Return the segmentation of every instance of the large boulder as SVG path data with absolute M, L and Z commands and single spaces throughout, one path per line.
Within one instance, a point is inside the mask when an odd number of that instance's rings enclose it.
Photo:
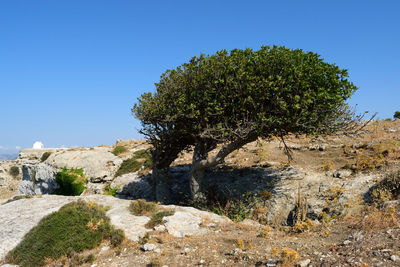
M 89 181 L 94 183 L 112 181 L 116 172 L 122 163 L 122 159 L 114 155 L 110 152 L 108 148 L 97 147 L 97 148 L 71 150 L 59 151 L 50 155 L 46 162 L 58 168 L 82 168 Z
M 57 173 L 57 168 L 47 163 L 27 163 L 22 166 L 22 179 L 19 188 L 19 195 L 25 195 L 48 194 L 53 193 L 58 187 L 55 177 Z

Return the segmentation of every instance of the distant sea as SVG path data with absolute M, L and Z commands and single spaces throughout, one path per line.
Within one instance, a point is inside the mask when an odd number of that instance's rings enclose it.
M 14 160 L 15 159 L 18 157 L 18 153 L 15 153 L 11 154 L 0 154 L 0 161 L 10 160 Z

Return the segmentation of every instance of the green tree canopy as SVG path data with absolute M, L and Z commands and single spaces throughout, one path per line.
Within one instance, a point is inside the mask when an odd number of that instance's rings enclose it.
M 143 94 L 131 111 L 142 123 L 141 133 L 145 135 L 154 146 L 153 163 L 157 167 L 166 168 L 173 161 L 181 150 L 191 145 L 195 146 L 192 170 L 194 187 L 202 187 L 197 185 L 202 175 L 196 172 L 204 173 L 204 169 L 222 162 L 228 154 L 259 137 L 268 138 L 275 136 L 282 138 L 289 134 L 327 134 L 349 127 L 353 121 L 352 114 L 349 110 L 346 101 L 358 88 L 348 80 L 348 72 L 333 64 L 326 63 L 318 54 L 297 49 L 293 50 L 284 47 L 272 46 L 262 46 L 260 50 L 244 49 L 246 50 L 235 49 L 231 51 L 222 50 L 213 55 L 200 55 L 173 70 L 168 70 L 162 75 L 154 93 Z M 224 144 L 216 157 L 208 158 L 208 152 L 220 143 Z

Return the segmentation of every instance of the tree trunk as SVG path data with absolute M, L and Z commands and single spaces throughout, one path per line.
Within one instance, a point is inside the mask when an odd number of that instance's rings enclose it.
M 156 200 L 165 204 L 167 204 L 171 203 L 171 199 L 170 188 L 168 181 L 168 167 L 164 168 L 159 168 L 153 167 L 153 171 L 152 175 L 153 179 L 154 189 Z
M 204 180 L 205 172 L 208 168 L 213 167 L 219 164 L 224 162 L 225 157 L 235 150 L 240 148 L 244 145 L 257 139 L 257 134 L 251 133 L 245 138 L 241 138 L 234 141 L 228 144 L 223 145 L 215 157 L 207 158 L 208 152 L 206 144 L 201 142 L 197 144 L 194 150 L 193 157 L 192 166 L 190 174 L 190 192 L 191 200 L 201 200 L 205 198 L 205 190 Z
M 205 172 L 206 168 L 203 168 L 198 164 L 207 157 L 207 151 L 205 147 L 205 144 L 201 143 L 195 146 L 193 154 L 192 166 L 190 174 L 190 196 L 192 200 L 200 200 L 205 198 L 204 191 L 204 180 Z

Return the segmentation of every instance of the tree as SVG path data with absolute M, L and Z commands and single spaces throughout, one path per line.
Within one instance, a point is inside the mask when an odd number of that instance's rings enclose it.
M 190 183 L 192 199 L 203 197 L 204 187 L 202 183 L 206 169 L 222 163 L 227 155 L 246 144 L 260 137 L 265 138 L 278 137 L 282 139 L 289 134 L 328 134 L 340 130 L 344 130 L 354 126 L 354 118 L 345 101 L 353 94 L 357 87 L 347 80 L 348 72 L 325 62 L 315 53 L 275 46 L 262 46 L 260 50 L 255 51 L 251 49 L 226 51 L 222 50 L 213 55 L 201 55 L 173 70 L 167 70 L 161 77 L 160 82 L 155 84 L 156 88 L 155 93 L 147 93 L 142 95 L 132 109 L 133 114 L 141 121 L 143 127 L 140 132 L 145 135 L 153 146 L 153 175 L 156 182 L 156 195 L 158 200 L 168 200 L 167 170 L 169 166 L 183 149 L 194 146 Z M 219 144 L 223 144 L 214 158 L 207 154 Z
M 400 119 L 400 111 L 397 111 L 395 112 L 393 117 L 395 118 L 393 119 Z

